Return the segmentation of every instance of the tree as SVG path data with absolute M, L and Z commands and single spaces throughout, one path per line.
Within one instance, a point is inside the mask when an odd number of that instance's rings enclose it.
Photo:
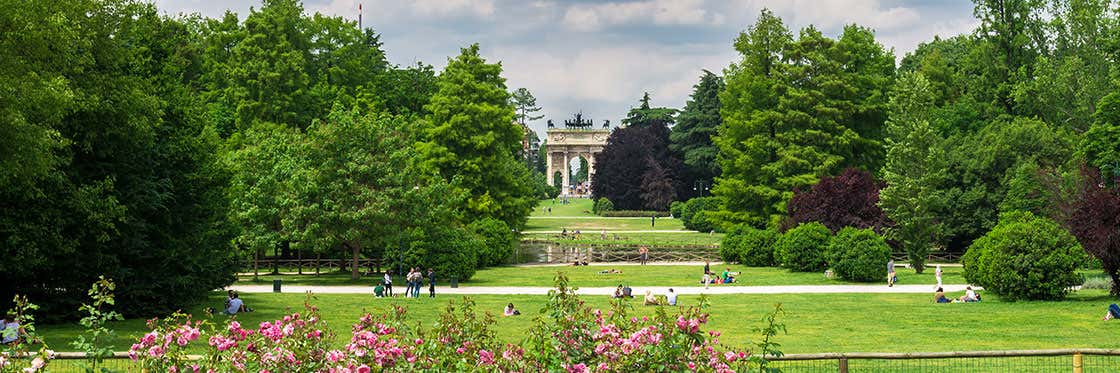
M 981 286 L 993 293 L 1011 300 L 1055 300 L 1064 298 L 1073 286 L 1081 285 L 1085 279 L 1076 271 L 1087 260 L 1085 252 L 1074 237 L 1051 219 L 1037 217 L 1030 212 L 1017 211 L 1001 215 L 999 224 L 984 236 L 974 242 L 962 260 L 965 278 L 969 283 Z
M 1112 176 L 1112 186 L 1107 186 L 1104 179 L 1098 170 L 1086 167 L 1083 172 L 1083 181 L 1077 194 L 1069 220 L 1066 224 L 1069 230 L 1077 239 L 1088 254 L 1101 261 L 1103 270 L 1112 278 L 1112 286 L 1110 291 L 1113 296 L 1120 296 L 1120 186 L 1120 176 Z
M 1120 149 L 1115 145 L 1120 144 L 1120 93 L 1111 93 L 1100 100 L 1093 124 L 1083 137 L 1079 153 L 1084 156 L 1090 165 L 1099 169 L 1105 175 L 1104 180 L 1108 182 L 1111 176 L 1120 176 Z
M 940 227 L 937 217 L 940 199 L 937 192 L 945 177 L 944 170 L 943 140 L 935 133 L 928 120 L 934 101 L 932 86 L 920 73 L 904 73 L 892 93 L 890 116 L 887 125 L 887 157 L 882 173 L 886 186 L 880 193 L 879 205 L 895 225 L 888 230 L 888 234 L 902 244 L 916 273 L 922 273 L 932 243 L 936 242 Z
M 843 171 L 840 175 L 833 177 L 824 177 L 816 184 L 806 190 L 796 190 L 788 205 L 788 217 L 786 223 L 787 228 L 810 222 L 821 222 L 834 233 L 845 227 L 870 228 L 880 231 L 889 226 L 889 221 L 879 206 L 879 193 L 884 183 L 875 181 L 871 174 L 865 171 L 850 168 Z
M 16 291 L 30 297 L 52 321 L 72 316 L 99 274 L 123 283 L 116 300 L 127 317 L 170 312 L 234 281 L 235 253 L 228 245 L 231 235 L 225 224 L 225 172 L 216 160 L 220 144 L 215 132 L 206 127 L 201 104 L 190 89 L 189 79 L 197 69 L 199 49 L 189 27 L 180 21 L 161 17 L 151 4 L 116 1 L 78 1 L 59 6 L 32 2 L 10 3 L 0 17 L 0 44 L 11 47 L 0 61 L 0 83 L 7 89 L 28 89 L 16 96 L 4 95 L 3 140 L 5 166 L 18 161 L 19 166 L 1 171 L 0 252 L 6 259 L 0 266 L 0 296 L 9 300 Z
M 494 217 L 517 229 L 523 226 L 531 209 L 537 200 L 528 171 L 515 157 L 521 149 L 522 127 L 513 121 L 514 111 L 510 105 L 500 64 L 488 64 L 479 53 L 479 46 L 475 44 L 462 49 L 460 56 L 450 60 L 438 80 L 439 90 L 432 98 L 427 108 L 431 113 L 427 118 L 429 124 L 425 131 L 425 140 L 417 144 L 427 166 L 433 168 L 443 177 L 468 191 L 469 197 L 466 202 L 469 220 L 487 217 Z
M 456 216 L 450 206 L 458 199 L 441 179 L 419 169 L 419 157 L 410 145 L 415 139 L 406 129 L 413 125 L 402 117 L 385 114 L 371 114 L 363 117 L 355 111 L 337 110 L 324 121 L 317 121 L 310 127 L 299 151 L 298 168 L 290 180 L 291 198 L 283 220 L 284 227 L 300 245 L 321 252 L 340 246 L 348 249 L 352 257 L 351 277 L 355 280 L 360 278 L 358 261 L 364 250 L 373 247 L 387 247 L 399 240 L 399 234 L 431 214 L 448 215 L 448 221 L 454 221 Z
M 837 40 L 827 38 L 811 26 L 803 29 L 797 41 L 791 41 L 780 21 L 765 11 L 756 25 L 735 43 L 744 60 L 727 71 L 727 88 L 720 97 L 724 125 L 716 142 L 720 149 L 722 175 L 712 193 L 727 198 L 728 210 L 718 216 L 726 225 L 740 222 L 760 226 L 777 223 L 795 189 L 810 186 L 821 177 L 849 167 L 877 169 L 882 157 L 881 141 L 888 89 L 893 82 L 894 58 L 877 43 L 869 29 L 849 25 Z
M 638 127 L 642 127 L 663 126 L 667 128 L 675 122 L 676 109 L 661 107 L 651 107 L 650 104 L 651 99 L 649 93 L 645 92 L 642 97 L 640 106 L 629 111 L 627 117 L 622 120 L 623 125 Z
M 536 99 L 528 89 L 521 87 L 510 94 L 511 103 L 515 109 L 515 117 L 522 126 L 528 126 L 529 122 L 535 121 L 545 117 L 542 115 L 534 115 L 542 109 L 536 104 Z
M 642 105 L 631 110 L 628 116 L 630 125 L 616 129 L 609 136 L 602 152 L 596 155 L 596 173 L 592 176 L 593 198 L 608 198 L 618 210 L 640 210 L 646 208 L 667 209 L 668 205 L 677 194 L 679 186 L 676 182 L 680 166 L 679 161 L 672 156 L 668 148 L 669 130 L 667 126 L 671 123 L 671 109 L 648 107 L 649 98 L 647 93 L 642 100 Z
M 983 96 L 994 106 L 1002 109 L 1005 113 L 1012 114 L 1016 112 L 1012 95 L 1013 85 L 1019 81 L 1028 81 L 1032 76 L 1032 63 L 1040 51 L 1044 31 L 1040 20 L 1033 15 L 1041 6 L 1042 0 L 975 0 L 974 15 L 981 23 L 976 32 L 978 38 L 982 43 L 975 51 L 982 68 L 982 89 L 986 91 Z
M 720 171 L 717 159 L 718 149 L 712 141 L 721 123 L 719 93 L 725 87 L 722 78 L 705 70 L 683 110 L 677 117 L 677 123 L 670 132 L 670 149 L 682 160 L 685 167 L 682 173 L 685 177 L 680 182 L 687 190 L 698 181 L 705 182 L 708 187 Z

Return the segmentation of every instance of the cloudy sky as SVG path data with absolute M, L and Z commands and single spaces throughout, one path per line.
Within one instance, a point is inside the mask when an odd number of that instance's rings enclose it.
M 900 58 L 937 34 L 944 37 L 970 32 L 976 25 L 970 0 L 647 0 L 609 1 L 489 0 L 303 0 L 306 10 L 357 20 L 359 2 L 364 9 L 363 24 L 380 32 L 389 59 L 395 64 L 410 65 L 420 61 L 442 69 L 448 57 L 459 54 L 459 48 L 478 41 L 487 59 L 502 62 L 509 89 L 525 87 L 534 93 L 545 115 L 558 123 L 580 109 L 598 123 L 605 118 L 616 124 L 647 90 L 655 105 L 682 108 L 703 69 L 718 73 L 738 58 L 731 45 L 736 36 L 755 21 L 762 8 L 769 8 L 794 31 L 811 23 L 827 35 L 836 36 L 845 24 L 855 23 L 875 29 L 878 41 Z M 157 7 L 169 14 L 196 13 L 215 18 L 229 9 L 244 18 L 251 7 L 260 7 L 260 0 L 155 0 Z M 533 126 L 540 131 L 544 126 L 544 119 Z

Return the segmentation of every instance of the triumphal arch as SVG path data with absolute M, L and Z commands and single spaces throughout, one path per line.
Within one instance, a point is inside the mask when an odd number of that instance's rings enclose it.
M 588 164 L 588 186 L 595 171 L 595 155 L 601 152 L 610 133 L 610 124 L 609 120 L 604 121 L 601 128 L 594 128 L 593 120 L 583 118 L 582 113 L 577 113 L 572 120 L 565 120 L 563 129 L 556 127 L 551 120 L 548 121 L 547 140 L 545 144 L 547 156 L 547 181 L 549 185 L 556 185 L 555 173 L 560 172 L 562 181 L 561 188 L 561 195 L 570 195 L 574 193 L 571 187 L 570 162 L 579 157 L 586 159 Z M 589 193 L 590 187 L 584 192 Z

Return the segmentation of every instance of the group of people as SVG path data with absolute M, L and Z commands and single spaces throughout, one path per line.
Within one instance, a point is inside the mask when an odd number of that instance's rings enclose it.
M 735 276 L 741 275 L 741 272 L 731 272 L 729 267 L 725 269 L 722 274 L 718 275 L 710 270 L 710 262 L 706 262 L 704 268 L 704 273 L 701 279 L 701 284 L 705 285 L 705 289 L 709 288 L 710 284 L 727 284 L 734 283 L 736 280 Z
M 951 299 L 946 296 L 942 287 L 939 285 L 935 292 L 934 299 L 935 303 L 952 303 L 975 302 L 981 302 L 981 297 L 971 286 L 967 286 L 965 294 L 955 299 Z
M 617 299 L 624 298 L 633 298 L 633 290 L 627 285 L 619 284 L 611 298 Z M 644 299 L 644 305 L 658 305 L 663 303 L 649 290 L 647 290 Z M 672 306 L 677 305 L 677 295 L 671 287 L 665 296 L 666 300 L 665 304 Z
M 435 274 L 433 268 L 428 268 L 426 275 L 420 267 L 414 267 L 409 269 L 409 273 L 405 275 L 406 287 L 405 297 L 419 298 L 420 291 L 424 283 L 425 277 L 427 278 L 429 294 L 429 298 L 434 298 L 436 282 Z M 392 286 L 393 282 L 391 270 L 387 270 L 384 274 L 381 282 L 377 283 L 374 289 L 374 295 L 377 297 L 391 297 L 394 295 Z

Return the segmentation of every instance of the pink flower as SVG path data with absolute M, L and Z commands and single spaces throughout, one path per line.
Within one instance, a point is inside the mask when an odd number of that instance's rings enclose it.
M 582 363 L 581 363 L 569 366 L 566 367 L 566 371 L 569 373 L 586 373 L 589 371 L 586 365 Z
M 419 345 L 423 344 L 423 340 L 419 338 L 418 338 L 413 342 L 417 345 Z
M 479 350 L 479 363 L 482 365 L 490 365 L 494 364 L 494 354 L 486 350 Z

